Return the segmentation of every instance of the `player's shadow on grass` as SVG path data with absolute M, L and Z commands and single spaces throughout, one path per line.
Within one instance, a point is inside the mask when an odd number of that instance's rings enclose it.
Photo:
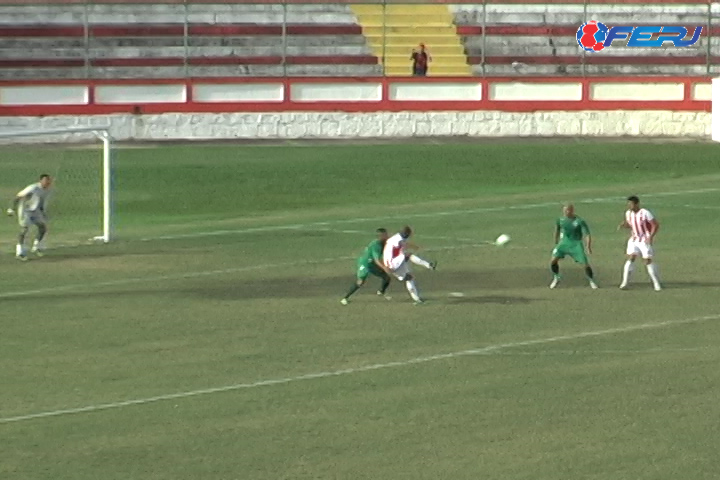
M 528 304 L 540 300 L 525 297 L 515 296 L 490 295 L 488 296 L 481 296 L 451 297 L 447 299 L 444 303 L 451 304 L 494 304 L 507 305 Z
M 127 249 L 120 246 L 107 247 L 97 246 L 83 248 L 72 248 L 60 249 L 53 251 L 42 259 L 42 263 L 61 264 L 67 262 L 73 262 L 79 260 L 126 259 L 130 257 L 163 256 L 182 253 L 180 251 L 159 247 L 149 247 L 141 249 Z
M 720 282 L 694 281 L 671 281 L 669 282 L 663 282 L 663 288 L 668 289 L 684 289 L 707 288 L 720 288 Z M 633 287 L 638 288 L 638 281 L 630 285 Z M 648 283 L 648 289 L 652 286 Z
M 338 275 L 330 277 L 292 277 L 270 278 L 215 279 L 184 288 L 185 294 L 220 300 L 279 298 L 326 298 L 330 295 L 340 298 L 344 295 L 354 280 L 352 273 L 348 275 Z M 527 269 L 448 271 L 427 272 L 417 268 L 417 283 L 421 291 L 429 297 L 439 298 L 452 291 L 487 290 L 520 290 L 543 286 L 549 281 L 548 274 L 543 269 Z M 511 304 L 528 303 L 533 301 L 520 295 L 498 295 L 475 295 L 452 300 L 463 300 L 467 303 L 484 303 Z M 380 284 L 380 279 L 371 276 L 359 295 L 374 294 Z M 403 284 L 393 280 L 389 292 L 392 296 L 399 297 L 408 295 Z
M 462 292 L 476 290 L 518 290 L 536 288 L 547 284 L 551 281 L 549 270 L 531 267 L 494 269 L 485 269 L 481 267 L 476 269 L 428 272 L 420 272 L 418 276 L 418 282 L 423 289 L 429 291 L 453 291 Z
M 239 301 L 251 299 L 317 298 L 325 301 L 329 296 L 341 299 L 355 279 L 352 273 L 323 277 L 308 276 L 262 277 L 255 273 L 249 274 L 180 279 L 171 285 L 160 282 L 139 287 L 128 284 L 116 287 L 108 286 L 96 291 L 68 291 L 37 294 L 39 298 L 74 298 L 79 300 L 97 298 L 139 298 L 163 295 L 200 298 L 223 301 Z M 416 275 L 419 288 L 428 298 L 440 300 L 445 304 L 527 304 L 535 300 L 523 296 L 523 290 L 545 287 L 549 280 L 548 272 L 540 268 L 478 269 L 477 270 L 428 272 L 418 269 Z M 371 276 L 368 282 L 357 295 L 374 295 L 380 284 L 380 279 Z M 399 299 L 408 297 L 405 286 L 394 280 L 388 293 Z M 564 288 L 587 288 L 581 279 L 569 279 Z M 458 298 L 447 298 L 448 292 L 470 292 L 467 296 Z M 1 300 L 28 299 L 28 295 L 14 297 L 10 295 Z

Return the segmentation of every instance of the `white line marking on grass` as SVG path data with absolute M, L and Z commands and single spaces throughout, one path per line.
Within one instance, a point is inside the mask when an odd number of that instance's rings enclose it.
M 417 218 L 427 218 L 467 214 L 496 212 L 560 206 L 562 202 L 558 201 L 493 207 L 484 207 L 436 212 L 418 213 L 372 217 L 360 217 L 356 218 L 299 224 L 291 224 L 243 228 L 181 234 L 166 235 L 143 238 L 139 241 L 147 242 L 161 240 L 171 240 L 257 233 L 304 229 L 334 225 L 349 224 L 385 220 L 405 220 Z M 639 195 L 643 197 L 657 197 L 718 192 L 720 188 L 699 189 Z M 591 198 L 580 200 L 575 203 L 593 203 L 625 200 L 626 197 L 616 196 L 611 197 Z
M 357 367 L 319 372 L 290 377 L 262 380 L 250 383 L 242 383 L 161 395 L 150 397 L 64 409 L 54 410 L 0 418 L 0 425 L 36 419 L 94 412 L 149 404 L 163 401 L 180 399 L 225 392 L 286 384 L 309 380 L 329 378 L 379 370 L 404 367 L 437 361 L 469 356 L 485 355 L 507 349 L 546 344 L 639 331 L 720 319 L 720 314 L 706 316 L 652 323 L 638 324 L 601 330 L 588 331 L 552 337 L 497 344 L 479 348 L 432 355 L 391 362 L 371 364 Z
M 313 260 L 268 264 L 253 265 L 234 268 L 153 276 L 143 277 L 136 277 L 82 284 L 73 284 L 14 292 L 0 292 L 0 299 L 11 298 L 76 290 L 93 289 L 97 287 L 107 287 L 147 283 L 157 283 L 172 280 L 181 280 L 193 278 L 221 275 L 269 269 L 323 264 L 357 259 L 357 256 L 341 256 L 317 260 Z M 491 243 L 477 243 L 473 244 L 464 244 L 426 249 L 427 252 L 454 250 L 469 248 L 488 247 Z
M 496 355 L 501 356 L 547 356 L 600 355 L 631 355 L 654 354 L 684 353 L 711 352 L 716 353 L 717 347 L 704 346 L 704 347 L 672 348 L 660 348 L 638 349 L 622 350 L 618 349 L 608 350 L 592 350 L 588 349 L 582 350 L 552 350 L 530 351 L 490 351 L 484 354 L 490 356 Z
M 713 210 L 720 210 L 720 206 L 701 205 L 685 204 L 660 204 L 659 206 L 667 208 L 688 208 L 692 209 Z

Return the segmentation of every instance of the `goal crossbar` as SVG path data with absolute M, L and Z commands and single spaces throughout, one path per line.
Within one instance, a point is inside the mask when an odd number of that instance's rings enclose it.
M 103 196 L 103 202 L 102 235 L 94 237 L 93 240 L 108 243 L 112 240 L 113 235 L 112 220 L 113 213 L 112 208 L 113 203 L 112 192 L 112 138 L 109 133 L 110 124 L 105 126 L 83 127 L 70 127 L 53 129 L 37 130 L 24 130 L 0 132 L 0 139 L 36 136 L 81 133 L 91 133 L 103 143 L 103 172 L 102 176 Z

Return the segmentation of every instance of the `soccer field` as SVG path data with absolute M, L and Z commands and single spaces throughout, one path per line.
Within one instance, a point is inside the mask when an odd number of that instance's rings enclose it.
M 483 143 L 259 146 L 191 144 L 117 149 L 115 174 L 117 243 L 58 248 L 42 258 L 21 264 L 12 257 L 16 224 L 6 219 L 0 227 L 0 479 L 532 479 L 717 479 L 720 405 L 720 256 L 718 252 L 720 201 L 720 151 L 717 145 L 508 140 Z M 375 277 L 344 306 L 338 303 L 354 279 L 355 259 L 380 226 L 394 232 L 406 223 L 413 226 L 425 257 L 440 262 L 436 272 L 416 268 L 416 279 L 428 304 L 414 307 L 401 283 L 391 284 L 392 302 L 376 296 Z M 662 225 L 654 248 L 665 290 L 655 293 L 642 266 L 636 269 L 630 291 L 617 290 L 627 234 L 616 230 L 629 194 L 637 194 Z M 601 289 L 588 289 L 581 267 L 562 261 L 563 282 L 557 290 L 548 290 L 554 222 L 564 201 L 572 201 L 593 232 L 595 253 L 590 257 Z M 73 165 L 99 157 L 98 151 L 0 147 L 0 190 L 5 201 L 38 174 L 18 157 Z M 96 192 L 78 192 L 51 221 L 50 244 L 100 220 Z M 58 172 L 58 196 L 96 181 L 63 166 Z M 513 241 L 501 249 L 489 243 L 503 232 Z

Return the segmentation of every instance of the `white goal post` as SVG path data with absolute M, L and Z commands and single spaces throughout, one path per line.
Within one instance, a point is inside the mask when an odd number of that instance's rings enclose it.
M 711 137 L 713 141 L 720 142 L 720 78 L 712 78 L 711 95 L 712 99 L 711 108 Z
M 113 238 L 113 187 L 112 183 L 113 155 L 113 140 L 109 132 L 109 126 L 97 126 L 95 127 L 71 127 L 42 130 L 21 130 L 0 132 L 0 148 L 4 145 L 14 145 L 21 144 L 34 145 L 52 143 L 52 144 L 65 143 L 62 139 L 69 135 L 85 134 L 84 137 L 94 137 L 102 142 L 102 161 L 101 170 L 102 196 L 101 200 L 102 204 L 101 212 L 102 212 L 101 226 L 96 231 L 101 235 L 94 235 L 91 240 L 108 244 Z M 34 137 L 34 140 L 28 141 L 28 137 Z M 19 142 L 13 142 L 16 137 Z M 19 184 L 18 188 L 23 187 Z

